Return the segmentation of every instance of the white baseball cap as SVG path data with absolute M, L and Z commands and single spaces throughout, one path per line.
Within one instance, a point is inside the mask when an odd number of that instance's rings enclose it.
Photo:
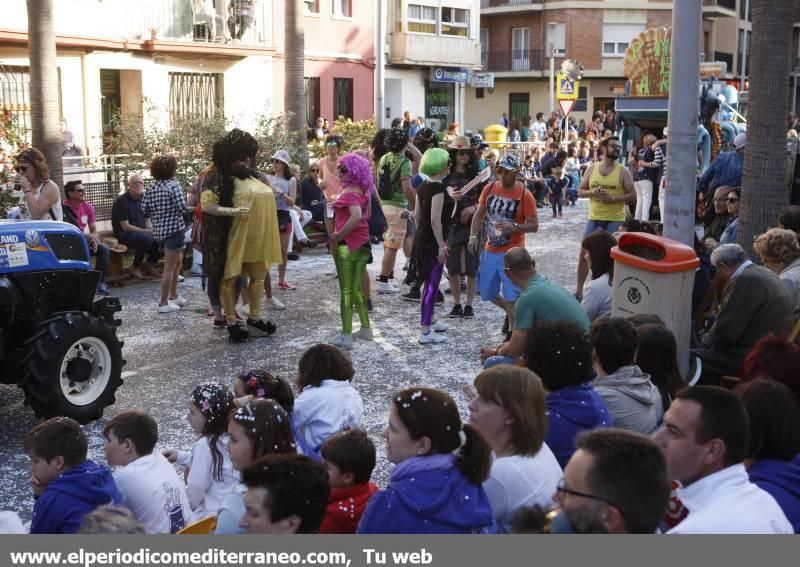
M 739 149 L 745 146 L 746 144 L 746 133 L 742 132 L 737 135 L 734 139 L 733 143 L 735 148 Z

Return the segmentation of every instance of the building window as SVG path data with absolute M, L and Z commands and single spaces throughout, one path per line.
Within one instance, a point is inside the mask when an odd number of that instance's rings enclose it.
M 465 37 L 469 37 L 469 10 L 449 7 L 441 7 L 441 34 L 448 35 Z
M 530 50 L 530 33 L 529 28 L 512 28 L 512 43 L 511 70 L 516 71 L 526 71 L 531 69 Z
M 304 0 L 305 10 L 305 14 L 319 14 L 319 0 Z
M 583 112 L 587 111 L 588 106 L 587 105 L 588 98 L 587 94 L 588 90 L 587 87 L 578 87 L 578 96 L 571 112 Z
M 645 30 L 645 24 L 603 24 L 603 57 L 623 57 L 630 41 Z
M 332 13 L 334 16 L 345 17 L 352 17 L 352 0 L 332 0 Z
M 431 6 L 427 6 L 416 4 L 408 4 L 408 32 L 434 34 L 436 33 L 436 8 Z
M 304 88 L 306 103 L 306 118 L 309 128 L 314 128 L 316 119 L 320 116 L 320 81 L 319 77 L 306 77 L 304 80 Z
M 552 42 L 552 47 L 554 51 L 554 57 L 561 57 L 565 55 L 566 41 L 566 23 L 558 23 L 552 26 L 548 26 L 548 33 L 551 34 L 548 40 L 548 44 Z
M 169 105 L 170 117 L 172 122 L 184 119 L 206 119 L 222 117 L 224 100 L 223 77 L 222 73 L 169 73 L 170 92 Z
M 341 116 L 352 119 L 353 117 L 353 84 L 354 82 L 352 78 L 334 78 L 333 101 L 334 119 L 338 119 Z
M 9 112 L 16 121 L 19 131 L 25 142 L 31 143 L 31 132 L 32 126 L 30 92 L 30 72 L 29 67 L 4 65 L 0 64 L 0 112 Z M 58 113 L 63 117 L 61 86 L 61 69 L 57 68 Z M 70 129 L 74 131 L 78 130 L 77 126 L 70 125 Z

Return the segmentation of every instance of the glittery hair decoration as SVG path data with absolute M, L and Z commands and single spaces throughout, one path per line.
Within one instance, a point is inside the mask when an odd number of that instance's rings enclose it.
M 196 386 L 192 393 L 191 398 L 192 402 L 198 407 L 205 418 L 209 420 L 216 419 L 226 416 L 234 406 L 234 400 L 232 392 L 227 386 L 217 383 L 207 383 Z

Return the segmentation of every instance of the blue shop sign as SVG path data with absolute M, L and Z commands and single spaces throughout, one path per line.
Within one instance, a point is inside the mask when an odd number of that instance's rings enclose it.
M 432 82 L 465 84 L 468 82 L 470 73 L 468 69 L 460 68 L 438 67 L 432 67 L 430 74 L 430 79 Z

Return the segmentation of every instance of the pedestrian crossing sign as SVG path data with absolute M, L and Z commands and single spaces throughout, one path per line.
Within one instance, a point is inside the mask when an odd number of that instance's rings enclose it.
M 572 100 L 577 99 L 578 88 L 577 81 L 570 80 L 569 78 L 562 74 L 560 74 L 558 78 L 557 99 L 570 99 Z

